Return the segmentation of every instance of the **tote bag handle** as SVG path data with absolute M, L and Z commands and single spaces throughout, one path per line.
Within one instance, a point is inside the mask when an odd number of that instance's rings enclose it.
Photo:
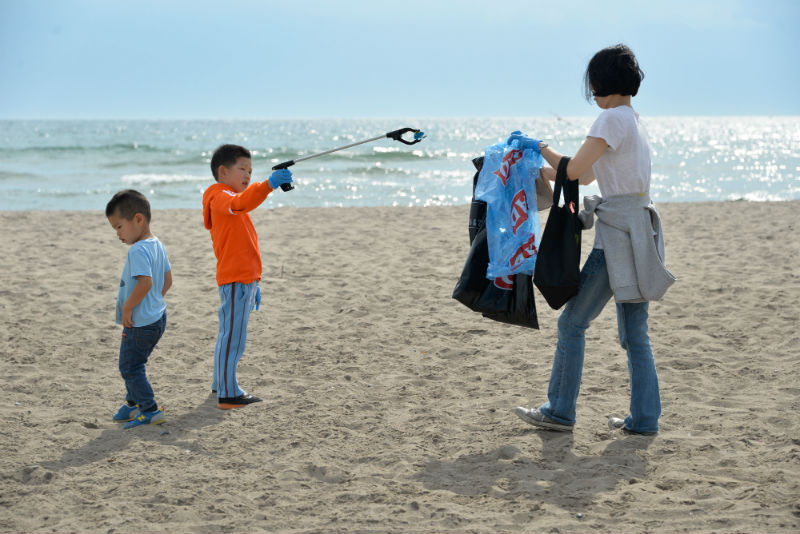
M 559 162 L 556 173 L 555 185 L 553 195 L 553 205 L 557 207 L 563 190 L 564 205 L 567 205 L 574 214 L 577 207 L 578 195 L 578 180 L 569 180 L 567 174 L 567 166 L 571 158 L 564 156 Z

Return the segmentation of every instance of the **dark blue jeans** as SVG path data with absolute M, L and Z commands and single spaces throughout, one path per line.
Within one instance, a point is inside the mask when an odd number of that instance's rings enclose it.
M 161 319 L 152 324 L 141 327 L 123 328 L 119 360 L 119 368 L 126 385 L 126 400 L 139 405 L 140 411 L 150 411 L 156 409 L 157 405 L 154 399 L 154 393 L 145 373 L 145 367 L 149 357 L 164 332 L 166 325 L 166 312 Z

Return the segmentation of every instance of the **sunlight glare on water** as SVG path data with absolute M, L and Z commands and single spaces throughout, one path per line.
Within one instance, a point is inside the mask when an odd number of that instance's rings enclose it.
M 575 154 L 595 117 L 542 117 L 538 118 L 464 119 L 409 119 L 221 121 L 0 121 L 0 209 L 102 209 L 114 191 L 133 187 L 147 194 L 155 208 L 199 208 L 204 189 L 214 182 L 208 165 L 214 149 L 222 143 L 242 144 L 252 151 L 255 180 L 268 178 L 273 165 L 373 137 L 404 126 L 422 129 L 428 137 L 411 147 L 384 139 L 299 163 L 291 168 L 297 186 L 294 191 L 269 196 L 266 206 L 426 206 L 467 204 L 470 200 L 474 170 L 471 160 L 483 154 L 484 147 L 505 140 L 514 129 L 544 140 L 561 153 Z M 652 150 L 651 196 L 658 201 L 788 200 L 800 198 L 800 117 L 644 117 Z M 582 188 L 582 194 L 599 194 L 594 185 Z

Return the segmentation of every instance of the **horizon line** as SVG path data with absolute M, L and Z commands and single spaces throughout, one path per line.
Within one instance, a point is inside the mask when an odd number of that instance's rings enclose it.
M 6 122 L 17 121 L 159 121 L 224 121 L 229 122 L 252 121 L 335 120 L 403 120 L 416 119 L 439 120 L 479 120 L 492 119 L 499 120 L 544 119 L 594 118 L 597 114 L 585 115 L 567 115 L 549 114 L 547 115 L 471 115 L 416 116 L 412 115 L 400 116 L 307 116 L 285 117 L 235 117 L 231 118 L 209 117 L 66 117 L 0 117 L 0 121 Z M 644 116 L 652 118 L 708 118 L 783 117 L 800 117 L 800 114 L 755 114 L 649 114 Z

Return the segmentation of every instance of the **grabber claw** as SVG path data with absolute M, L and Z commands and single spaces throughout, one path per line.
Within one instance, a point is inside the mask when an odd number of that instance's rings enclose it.
M 403 128 L 387 133 L 385 137 L 398 141 L 407 145 L 412 145 L 417 143 L 421 141 L 426 135 L 418 129 L 408 128 L 409 127 Z M 413 140 L 410 141 L 403 138 L 403 135 L 410 132 L 414 132 Z

